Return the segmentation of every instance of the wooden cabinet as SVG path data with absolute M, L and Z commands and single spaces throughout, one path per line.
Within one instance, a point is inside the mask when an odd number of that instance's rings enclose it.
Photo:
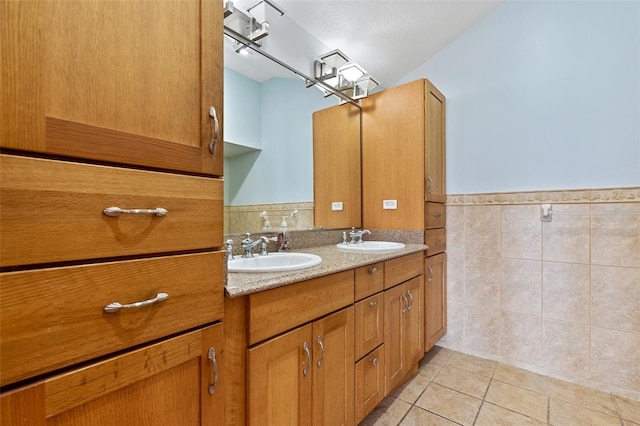
M 447 307 L 446 276 L 446 253 L 436 255 L 425 258 L 425 336 L 425 352 L 430 349 L 446 334 L 447 328 Z
M 381 402 L 385 395 L 384 391 L 385 377 L 384 367 L 385 363 L 384 357 L 385 353 L 384 345 L 381 345 L 356 363 L 356 369 L 355 374 L 356 378 L 355 401 L 355 408 L 356 424 L 361 421 Z
M 376 93 L 362 100 L 362 145 L 363 227 L 373 229 L 402 229 L 415 230 L 424 229 L 425 201 L 444 203 L 446 199 L 445 172 L 445 98 L 428 80 L 422 79 Z M 383 200 L 397 200 L 397 209 L 383 209 Z
M 0 147 L 112 163 L 211 175 L 223 175 L 222 112 L 222 21 L 222 2 L 211 0 L 180 2 L 101 1 L 2 1 L 0 20 L 0 38 L 2 57 Z
M 350 104 L 345 104 L 324 109 L 313 113 L 313 149 L 314 171 L 314 223 L 315 227 L 336 228 L 361 227 L 360 124 L 360 109 Z
M 222 58 L 222 3 L 212 0 L 185 2 L 87 1 L 0 1 L 0 148 L 0 267 L 0 348 L 1 424 L 22 424 L 26 417 L 34 424 L 166 424 L 223 424 L 223 386 L 209 387 L 222 375 L 224 255 L 222 251 Z
M 248 354 L 248 425 L 352 425 L 354 421 L 354 355 L 353 340 L 354 324 L 353 307 L 349 307 L 305 326 L 300 327 L 249 349 Z
M 222 325 L 218 324 L 187 333 L 64 373 L 4 394 L 0 398 L 0 423 L 7 426 L 26 424 L 45 425 L 96 424 L 105 425 L 142 424 L 173 425 L 182 424 L 223 425 L 222 389 L 219 379 L 222 339 Z
M 385 358 L 385 394 L 388 394 L 404 381 L 405 377 L 417 368 L 417 364 L 424 354 L 423 320 L 424 298 L 424 280 L 422 274 L 384 292 L 384 310 L 385 322 L 384 326 Z

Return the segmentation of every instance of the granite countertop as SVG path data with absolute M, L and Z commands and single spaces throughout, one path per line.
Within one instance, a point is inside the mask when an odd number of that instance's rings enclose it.
M 315 254 L 324 259 L 320 265 L 313 267 L 296 271 L 263 273 L 227 273 L 225 285 L 225 296 L 231 298 L 250 294 L 291 284 L 327 275 L 410 254 L 426 250 L 427 246 L 423 244 L 406 244 L 403 249 L 395 251 L 371 253 L 352 253 L 338 250 L 335 244 L 316 247 L 311 247 L 294 251 Z

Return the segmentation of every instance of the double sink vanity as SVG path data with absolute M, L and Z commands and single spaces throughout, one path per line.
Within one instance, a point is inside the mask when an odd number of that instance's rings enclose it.
M 330 244 L 304 248 L 294 252 L 278 252 L 246 258 L 229 259 L 225 295 L 225 334 L 226 406 L 225 419 L 227 424 L 312 424 L 357 424 L 387 395 L 415 373 L 425 350 L 424 324 L 424 255 L 427 245 L 378 241 L 365 241 L 359 244 Z M 305 262 L 317 262 L 308 267 Z M 250 272 L 247 265 L 256 266 Z

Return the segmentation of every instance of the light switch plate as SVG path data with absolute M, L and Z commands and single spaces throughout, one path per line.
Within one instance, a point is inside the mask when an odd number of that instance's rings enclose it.
M 343 202 L 332 202 L 331 208 L 332 206 L 332 211 L 342 211 L 343 209 Z

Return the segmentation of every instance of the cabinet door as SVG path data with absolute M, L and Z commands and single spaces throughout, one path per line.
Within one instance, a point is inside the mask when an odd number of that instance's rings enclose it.
M 247 374 L 248 380 L 248 424 L 258 426 L 311 425 L 312 417 L 312 391 L 313 361 L 311 352 L 315 343 L 311 340 L 312 332 L 312 326 L 308 325 L 296 329 L 249 349 Z
M 425 100 L 426 104 L 426 130 L 425 153 L 425 200 L 442 203 L 446 202 L 446 182 L 445 121 L 445 97 L 432 83 L 427 80 Z
M 362 100 L 362 170 L 363 202 L 363 227 L 374 229 L 401 229 L 418 230 L 424 228 L 424 206 L 425 180 L 424 176 L 425 126 L 424 79 L 412 82 L 376 93 Z M 397 209 L 383 209 L 383 200 L 397 200 Z
M 361 227 L 360 123 L 360 109 L 350 104 L 345 104 L 321 110 L 313 113 L 313 150 L 314 172 L 314 223 L 315 227 L 338 228 Z M 333 203 L 341 203 L 340 208 Z
M 27 420 L 39 425 L 123 425 L 127 424 L 188 425 L 223 425 L 223 398 L 217 382 L 221 365 L 222 323 L 201 330 L 189 333 L 75 370 L 43 381 L 35 385 L 4 394 L 0 397 L 2 409 L 0 413 L 3 425 L 18 425 Z
M 355 359 L 359 359 L 383 342 L 384 306 L 384 293 L 379 293 L 355 304 Z
M 354 329 L 354 308 L 350 307 L 317 321 L 313 325 L 314 348 L 313 379 L 313 425 L 354 425 L 354 347 L 353 343 Z
M 356 423 L 358 423 L 381 402 L 384 397 L 384 344 L 368 354 L 356 364 L 356 391 L 355 413 Z
M 423 314 L 424 304 L 422 300 L 423 296 L 424 280 L 422 274 L 402 284 L 385 291 L 385 304 L 384 308 L 385 322 L 384 328 L 385 356 L 385 395 L 387 395 L 397 387 L 411 370 L 415 367 L 424 354 L 424 345 L 422 328 L 424 319 Z
M 425 258 L 425 273 L 426 277 L 425 292 L 425 352 L 430 349 L 446 334 L 447 326 L 446 297 L 446 253 Z
M 0 147 L 169 170 L 222 175 L 222 54 L 223 20 L 222 2 L 214 0 L 179 2 L 106 1 L 92 0 L 81 1 L 3 1 L 0 15 L 1 89 Z M 210 107 L 215 107 L 216 117 L 210 116 Z M 210 143 L 217 143 L 210 152 Z

